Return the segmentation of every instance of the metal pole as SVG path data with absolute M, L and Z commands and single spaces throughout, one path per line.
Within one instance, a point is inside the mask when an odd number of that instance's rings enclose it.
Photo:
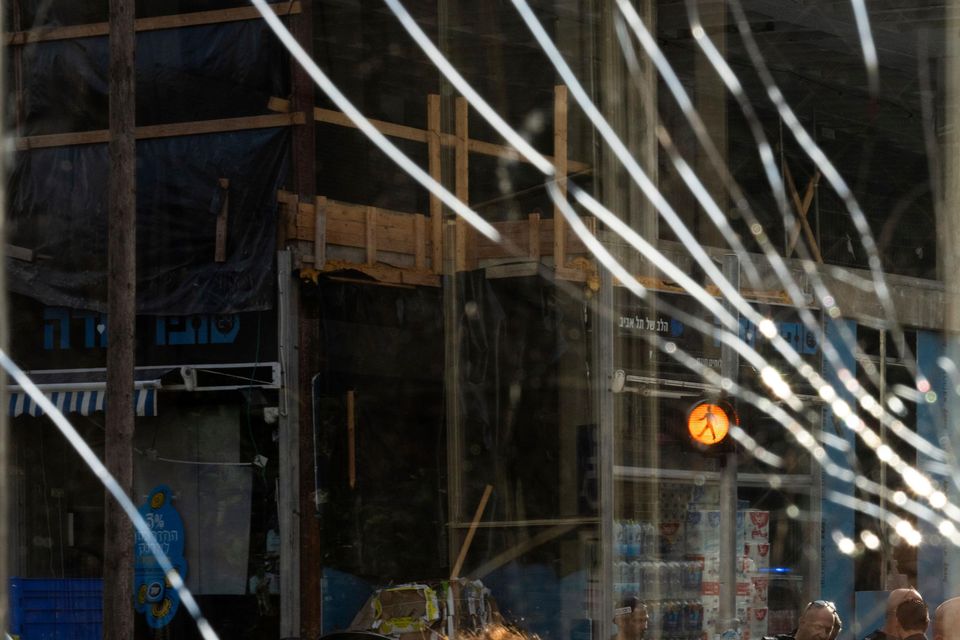
M 717 630 L 723 640 L 739 637 L 739 622 L 736 617 L 736 562 L 739 552 L 737 545 L 737 472 L 738 462 L 735 450 L 725 454 L 720 475 L 720 499 L 721 521 L 720 548 L 720 606 Z M 739 363 L 737 352 L 724 343 L 721 353 L 721 375 L 736 381 Z M 724 256 L 723 272 L 726 279 L 739 290 L 740 272 L 739 258 L 733 254 Z M 725 307 L 738 319 L 737 311 L 729 302 L 725 302 Z
M 614 369 L 614 348 L 613 319 L 606 314 L 613 309 L 614 294 L 612 277 L 605 273 L 601 277 L 601 285 L 597 296 L 593 315 L 594 329 L 593 344 L 594 352 L 592 360 L 595 364 L 592 385 L 596 400 L 596 418 L 598 426 L 598 483 L 600 522 L 599 576 L 596 603 L 600 611 L 593 613 L 598 638 L 605 639 L 611 637 L 614 606 L 613 583 L 613 560 L 614 478 L 615 451 L 614 432 L 614 400 L 610 385 L 610 376 Z
M 889 543 L 889 526 L 884 518 L 878 518 L 880 537 L 882 544 L 882 567 L 881 584 L 886 591 L 897 587 L 892 586 L 891 573 L 892 550 Z M 886 332 L 882 327 L 879 331 L 879 378 L 878 399 L 881 405 L 885 406 L 886 384 Z M 887 487 L 887 466 L 884 461 L 880 459 L 880 486 Z M 882 491 L 879 497 L 879 507 L 882 513 L 886 513 L 887 505 L 886 496 Z M 880 442 L 887 442 L 886 428 L 885 423 L 881 421 L 879 427 Z

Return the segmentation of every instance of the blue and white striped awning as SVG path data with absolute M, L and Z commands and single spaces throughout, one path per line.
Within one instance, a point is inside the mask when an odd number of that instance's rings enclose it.
M 44 394 L 63 414 L 78 413 L 85 416 L 104 411 L 106 393 L 105 389 L 73 389 L 71 390 L 44 390 Z M 23 415 L 42 416 L 45 411 L 21 389 L 15 387 L 10 390 L 8 402 L 8 416 L 15 417 Z M 134 393 L 136 416 L 157 416 L 157 388 L 135 388 Z

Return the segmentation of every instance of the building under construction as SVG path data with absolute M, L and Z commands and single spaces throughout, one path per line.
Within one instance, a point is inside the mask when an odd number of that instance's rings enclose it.
M 954 497 L 951 356 L 956 199 L 956 46 L 946 29 L 953 6 L 919 0 L 864 3 L 678 0 L 481 3 L 284 0 L 268 6 L 339 94 L 291 54 L 257 8 L 240 0 L 159 0 L 136 4 L 134 85 L 136 222 L 133 499 L 220 638 L 315 638 L 347 628 L 395 636 L 451 635 L 494 614 L 546 640 L 608 640 L 615 632 L 613 612 L 631 594 L 646 602 L 651 640 L 713 640 L 732 628 L 743 640 L 792 631 L 806 601 L 833 600 L 844 622 L 844 640 L 880 627 L 886 590 L 915 584 L 932 608 L 958 592 L 950 510 L 928 505 Z M 4 5 L 8 163 L 5 252 L 7 351 L 102 458 L 106 445 L 110 206 L 110 4 L 105 0 L 11 0 Z M 102 637 L 105 568 L 114 543 L 106 533 L 104 488 L 24 386 L 8 380 L 9 633 L 21 639 Z M 199 638 L 195 623 L 138 534 L 130 568 L 136 638 Z M 428 42 L 482 98 L 482 104 L 420 46 Z M 485 105 L 531 147 L 517 149 Z M 395 162 L 375 131 L 422 174 Z M 397 585 L 416 602 L 390 600 Z M 722 413 L 730 438 L 714 432 Z

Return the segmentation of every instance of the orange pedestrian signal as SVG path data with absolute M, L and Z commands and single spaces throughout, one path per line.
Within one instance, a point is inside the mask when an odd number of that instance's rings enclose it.
M 702 446 L 709 447 L 721 443 L 728 435 L 731 423 L 737 424 L 736 417 L 731 408 L 718 404 L 705 401 L 697 404 L 690 410 L 687 419 L 687 426 L 689 434 L 693 441 Z

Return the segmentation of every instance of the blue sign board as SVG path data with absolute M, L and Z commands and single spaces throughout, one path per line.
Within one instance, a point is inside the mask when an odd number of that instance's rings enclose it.
M 149 627 L 162 629 L 175 615 L 179 606 L 179 596 L 166 577 L 163 570 L 146 541 L 138 531 L 135 543 L 135 583 L 134 587 L 135 611 L 144 614 Z M 186 578 L 187 564 L 184 555 L 184 531 L 182 519 L 171 503 L 171 489 L 165 485 L 159 485 L 150 491 L 147 502 L 138 509 L 147 523 L 161 548 L 181 578 Z

